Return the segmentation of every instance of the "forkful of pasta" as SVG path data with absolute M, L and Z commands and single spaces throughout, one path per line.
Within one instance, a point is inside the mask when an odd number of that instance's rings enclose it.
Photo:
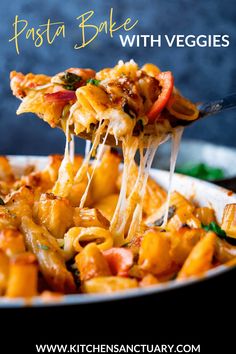
M 71 68 L 52 77 L 44 75 L 24 74 L 13 71 L 10 76 L 12 93 L 22 101 L 18 109 L 17 114 L 29 112 L 34 113 L 45 121 L 52 127 L 59 127 L 66 133 L 66 144 L 64 157 L 59 170 L 58 178 L 51 192 L 56 196 L 66 198 L 71 194 L 75 185 L 86 179 L 87 184 L 80 201 L 80 208 L 84 207 L 95 171 L 100 162 L 104 145 L 121 145 L 124 160 L 121 187 L 115 211 L 110 224 L 110 231 L 114 237 L 116 245 L 121 245 L 131 240 L 140 230 L 142 218 L 143 201 L 151 165 L 158 146 L 171 137 L 172 141 L 172 147 L 170 169 L 170 180 L 164 216 L 163 225 L 167 222 L 170 199 L 171 181 L 173 174 L 183 127 L 219 110 L 235 106 L 236 102 L 235 95 L 225 100 L 198 106 L 182 96 L 179 91 L 175 88 L 173 75 L 170 71 L 162 72 L 154 64 L 146 64 L 141 68 L 132 60 L 125 63 L 121 61 L 113 68 L 106 68 L 98 72 L 90 69 Z M 75 173 L 73 170 L 73 146 L 69 142 L 73 135 L 89 140 L 93 143 L 87 145 L 84 161 Z M 136 180 L 130 193 L 128 193 L 127 181 L 135 164 L 134 159 L 138 151 L 140 158 Z M 96 155 L 96 159 L 91 163 L 90 159 Z M 101 143 L 101 149 L 98 148 Z
M 199 105 L 192 103 L 181 95 L 174 85 L 174 78 L 170 71 L 162 72 L 154 64 L 146 64 L 141 68 L 132 60 L 126 63 L 120 60 L 114 68 L 107 68 L 97 72 L 91 69 L 71 68 L 52 77 L 44 75 L 24 74 L 14 71 L 10 74 L 12 93 L 22 101 L 18 109 L 17 114 L 29 112 L 34 113 L 44 120 L 52 127 L 58 127 L 66 131 L 67 126 L 71 133 L 82 138 L 93 141 L 96 134 L 100 136 L 99 141 L 106 137 L 106 145 L 117 145 L 127 136 L 138 136 L 145 144 L 150 136 L 169 136 L 177 126 L 186 126 L 199 119 L 218 112 L 236 106 L 236 95 L 232 95 L 220 100 Z

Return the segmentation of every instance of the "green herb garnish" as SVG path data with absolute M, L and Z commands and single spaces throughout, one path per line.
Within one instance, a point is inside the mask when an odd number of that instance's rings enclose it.
M 99 85 L 101 81 L 93 78 L 87 80 L 87 84 L 91 84 L 96 86 L 100 86 Z
M 202 224 L 202 228 L 207 231 L 213 231 L 219 238 L 223 239 L 228 242 L 228 243 L 232 245 L 236 245 L 236 239 L 233 238 L 228 236 L 224 230 L 222 230 L 220 226 L 215 222 L 212 222 L 208 225 L 206 225 Z
M 76 87 L 79 82 L 81 81 L 81 77 L 73 73 L 67 72 L 65 72 L 64 75 L 63 75 L 60 77 L 61 79 L 64 83 L 64 88 L 68 90 L 76 90 L 77 87 Z
M 5 203 L 3 199 L 1 197 L 0 199 L 0 205 L 5 205 Z
M 209 166 L 203 163 L 198 163 L 200 164 L 186 164 L 176 169 L 176 172 L 190 176 L 205 180 L 217 180 L 222 179 L 225 177 L 224 172 L 221 168 L 217 168 Z
M 206 225 L 202 224 L 202 228 L 207 231 L 212 231 L 216 234 L 221 238 L 226 239 L 228 238 L 227 235 L 224 230 L 222 230 L 220 226 L 215 222 L 212 222 L 208 225 Z
M 48 245 L 40 244 L 38 247 L 43 250 L 47 250 L 45 251 L 50 250 L 50 247 L 46 246 Z

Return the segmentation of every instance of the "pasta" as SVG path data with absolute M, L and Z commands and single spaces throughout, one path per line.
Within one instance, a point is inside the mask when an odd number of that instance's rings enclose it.
M 115 239 L 110 229 L 110 224 L 118 199 L 118 194 L 121 187 L 121 172 L 116 173 L 116 179 L 111 182 L 117 193 L 113 194 L 114 189 L 107 186 L 108 195 L 104 190 L 99 199 L 91 193 L 91 203 L 89 207 L 73 206 L 69 198 L 54 196 L 51 191 L 53 187 L 52 180 L 57 181 L 57 172 L 52 179 L 52 161 L 58 161 L 55 172 L 59 170 L 62 157 L 50 157 L 47 167 L 41 171 L 26 170 L 27 175 L 16 176 L 8 183 L 10 194 L 6 196 L 1 195 L 2 204 L 0 208 L 0 292 L 2 296 L 13 297 L 28 297 L 43 294 L 47 291 L 64 294 L 73 293 L 111 292 L 157 285 L 172 279 L 182 280 L 194 276 L 201 276 L 207 271 L 223 263 L 229 264 L 236 259 L 236 248 L 231 242 L 234 238 L 234 222 L 233 211 L 235 204 L 226 206 L 221 228 L 217 223 L 213 208 L 207 207 L 200 207 L 176 191 L 171 192 L 167 225 L 162 225 L 167 195 L 163 189 L 149 176 L 144 195 L 156 198 L 153 207 L 144 209 L 139 230 L 133 237 L 122 246 L 115 245 Z M 104 153 L 108 162 L 105 166 L 110 170 L 117 168 L 117 153 L 108 148 Z M 25 181 L 35 174 L 39 177 L 38 182 L 26 188 Z M 135 177 L 130 176 L 127 182 L 127 190 L 131 192 Z M 98 169 L 99 181 L 104 173 L 104 169 Z M 82 160 L 76 157 L 73 167 Z M 51 186 L 45 191 L 45 185 Z M 138 167 L 133 168 L 137 174 Z
M 7 288 L 8 283 L 9 271 L 9 259 L 7 255 L 2 251 L 0 251 L 0 295 L 4 295 Z
M 111 275 L 111 271 L 109 267 L 109 265 L 102 253 L 96 245 L 95 243 L 89 243 L 75 258 L 76 264 L 79 272 L 80 274 L 80 278 L 82 282 L 96 277 L 105 276 L 109 276 Z
M 136 288 L 138 285 L 138 283 L 136 279 L 127 278 L 115 276 L 109 276 L 105 277 L 96 277 L 86 281 L 84 283 L 82 286 L 83 291 L 86 293 L 112 293 L 112 292 L 124 290 Z
M 0 233 L 0 250 L 2 250 L 7 256 L 11 257 L 11 256 L 25 252 L 25 248 L 24 237 L 21 232 L 15 229 L 11 228 L 4 228 Z
M 189 276 L 198 275 L 202 275 L 207 269 L 211 268 L 211 264 L 214 253 L 215 241 L 216 235 L 212 232 L 208 232 L 194 247 L 188 256 L 181 270 L 178 275 L 178 279 L 182 279 Z
M 7 286 L 6 297 L 31 297 L 37 295 L 37 273 L 38 271 L 36 263 L 37 262 L 36 258 L 33 254 L 29 253 L 22 253 L 12 258 L 10 262 L 9 275 Z
M 80 293 L 105 293 L 155 285 L 174 279 L 178 280 L 201 275 L 219 264 L 233 261 L 236 256 L 235 247 L 231 244 L 235 234 L 235 205 L 226 206 L 221 228 L 217 222 L 212 208 L 198 206 L 177 191 L 166 191 L 149 176 L 149 171 L 158 146 L 172 136 L 171 176 L 173 174 L 180 140 L 183 129 L 175 126 L 184 125 L 184 121 L 196 120 L 199 115 L 196 105 L 184 98 L 174 86 L 174 80 L 171 72 L 161 72 L 154 64 L 146 64 L 141 68 L 133 61 L 125 63 L 121 61 L 114 67 L 96 72 L 90 69 L 71 68 L 52 77 L 11 72 L 11 87 L 14 95 L 22 100 L 17 113 L 33 112 L 53 127 L 60 127 L 65 132 L 66 143 L 64 156 L 50 156 L 47 166 L 42 170 L 28 169 L 20 176 L 15 174 L 7 157 L 0 157 L 0 291 L 2 296 L 15 297 L 31 297 L 50 290 L 60 294 Z M 85 158 L 74 154 L 74 134 L 92 140 L 86 144 Z M 106 145 L 121 146 L 123 154 L 123 169 L 119 169 L 122 156 L 114 148 Z M 139 163 L 134 162 L 138 152 Z
M 181 96 L 173 85 L 174 80 L 171 72 L 162 72 L 152 64 L 146 64 L 140 69 L 136 63 L 132 61 L 125 63 L 120 60 L 114 68 L 102 70 L 96 73 L 92 70 L 71 68 L 51 78 L 32 74 L 25 75 L 15 72 L 11 72 L 11 87 L 15 95 L 23 100 L 17 111 L 18 114 L 28 112 L 36 113 L 52 126 L 60 126 L 65 132 L 67 138 L 64 158 L 58 173 L 58 178 L 52 190 L 55 196 L 73 199 L 74 206 L 79 199 L 81 207 L 90 205 L 91 193 L 95 201 L 117 192 L 116 183 L 120 158 L 112 156 L 114 169 L 110 170 L 106 169 L 107 160 L 111 155 L 103 154 L 104 146 L 111 137 L 116 144 L 121 143 L 124 157 L 124 171 L 120 193 L 115 211 L 110 221 L 110 228 L 115 237 L 115 245 L 120 246 L 132 238 L 139 229 L 143 210 L 156 207 L 144 195 L 145 187 L 148 180 L 148 173 L 157 148 L 171 134 L 176 137 L 175 141 L 179 140 L 180 134 L 175 133 L 173 119 L 192 120 L 199 118 L 196 106 Z M 84 160 L 75 174 L 72 164 L 69 143 L 72 134 L 84 136 L 89 133 L 93 143 Z M 101 141 L 102 145 L 98 151 L 93 169 L 89 168 L 89 160 L 94 154 Z M 126 181 L 134 172 L 135 180 L 132 190 L 128 191 Z M 137 151 L 140 151 L 140 165 L 138 169 L 134 168 L 134 158 Z M 156 201 L 162 201 L 162 195 L 158 194 Z M 77 198 L 73 197 L 77 188 L 78 192 Z M 128 237 L 124 236 L 128 229 Z
M 52 289 L 59 292 L 68 293 L 73 292 L 75 288 L 74 280 L 71 273 L 66 269 L 65 261 L 62 254 L 58 244 L 52 236 L 48 232 L 48 231 L 41 226 L 35 224 L 34 221 L 26 216 L 22 216 L 21 228 L 25 236 L 25 241 L 27 246 L 30 251 L 36 255 L 39 263 L 39 268 L 45 279 Z

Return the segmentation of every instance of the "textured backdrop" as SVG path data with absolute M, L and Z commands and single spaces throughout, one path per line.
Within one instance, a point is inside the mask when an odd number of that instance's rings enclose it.
M 147 62 L 154 62 L 164 70 L 170 69 L 174 72 L 176 84 L 184 94 L 191 99 L 198 101 L 212 99 L 231 92 L 236 92 L 236 67 L 235 63 L 236 43 L 236 11 L 235 0 L 168 0 L 86 0 L 68 0 L 63 2 L 59 0 L 14 0 L 10 1 L 2 0 L 0 4 L 0 39 L 1 47 L 0 66 L 1 76 L 0 125 L 1 137 L 0 154 L 44 154 L 62 152 L 63 148 L 64 136 L 60 131 L 50 129 L 44 122 L 34 118 L 29 114 L 17 117 L 15 113 L 18 103 L 16 99 L 12 97 L 9 88 L 9 71 L 14 70 L 25 72 L 45 73 L 52 74 L 71 66 L 92 67 L 98 69 L 104 66 L 112 66 L 120 59 L 127 60 L 133 58 L 140 64 Z M 114 9 L 114 17 L 117 22 L 125 21 L 126 16 L 139 19 L 139 24 L 132 33 L 139 34 L 229 34 L 231 41 L 230 47 L 224 48 L 126 48 L 122 49 L 117 35 L 112 39 L 102 35 L 88 47 L 78 51 L 74 50 L 73 46 L 78 39 L 78 30 L 75 18 L 84 12 L 91 9 L 95 10 L 94 22 L 98 23 L 108 18 L 109 10 L 112 5 Z M 12 23 L 16 14 L 28 20 L 31 27 L 47 22 L 48 17 L 55 21 L 65 21 L 67 28 L 66 39 L 55 42 L 52 46 L 44 45 L 39 48 L 35 48 L 30 41 L 20 40 L 21 55 L 17 55 L 13 44 L 8 42 L 13 30 Z M 230 111 L 223 115 L 210 118 L 206 121 L 197 123 L 193 127 L 186 129 L 185 136 L 208 140 L 222 144 L 236 146 L 235 130 L 236 126 L 236 112 Z M 78 150 L 82 152 L 83 142 L 78 141 Z

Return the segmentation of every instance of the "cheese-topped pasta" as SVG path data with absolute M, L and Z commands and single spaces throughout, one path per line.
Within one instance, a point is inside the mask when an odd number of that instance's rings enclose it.
M 167 193 L 152 179 L 132 161 L 131 166 L 126 166 L 130 173 L 126 179 L 126 192 L 124 214 L 116 213 L 116 209 L 123 201 L 119 199 L 120 190 L 124 188 L 121 182 L 127 172 L 117 170 L 120 158 L 113 149 L 108 148 L 103 152 L 98 168 L 95 172 L 96 178 L 91 180 L 91 191 L 102 188 L 102 193 L 91 193 L 86 207 L 80 207 L 82 193 L 74 194 L 72 201 L 70 194 L 66 197 L 56 196 L 51 192 L 57 183 L 62 157 L 50 157 L 47 167 L 41 171 L 27 169 L 24 175 L 16 176 L 7 182 L 8 194 L 5 196 L 5 188 L 0 190 L 0 296 L 17 297 L 22 296 L 27 297 L 37 295 L 49 290 L 63 294 L 79 292 L 109 292 L 158 284 L 173 279 L 185 279 L 192 276 L 197 276 L 222 263 L 235 264 L 236 249 L 232 241 L 236 238 L 235 225 L 236 206 L 232 204 L 226 206 L 222 222 L 222 229 L 217 223 L 213 209 L 209 207 L 200 207 L 176 191 L 170 193 L 167 223 L 163 226 Z M 80 157 L 76 156 L 71 164 L 73 171 L 77 171 L 82 162 Z M 145 164 L 155 150 L 155 146 L 141 161 Z M 103 184 L 103 177 L 106 172 L 109 177 Z M 141 191 L 137 196 L 135 183 Z M 5 160 L 1 167 L 7 166 Z M 73 181 L 72 190 L 77 183 Z M 150 198 L 155 202 L 151 205 Z
M 147 64 L 140 69 L 136 63 L 132 61 L 125 63 L 121 61 L 112 69 L 104 69 L 97 73 L 87 69 L 70 69 L 51 78 L 50 82 L 41 75 L 35 77 L 31 83 L 32 74 L 25 75 L 22 85 L 18 84 L 23 74 L 11 73 L 11 85 L 14 93 L 19 97 L 23 96 L 23 100 L 17 112 L 21 113 L 29 111 L 38 104 L 38 112 L 33 108 L 33 112 L 38 114 L 52 126 L 59 125 L 65 130 L 67 140 L 64 159 L 60 168 L 58 179 L 52 191 L 56 196 L 67 197 L 71 194 L 73 181 L 80 182 L 87 179 L 87 184 L 80 202 L 81 208 L 85 205 L 91 184 L 102 153 L 102 148 L 99 149 L 93 169 L 89 171 L 89 161 L 101 141 L 104 146 L 107 142 L 108 138 L 113 137 L 114 143 L 122 145 L 124 159 L 124 173 L 120 195 L 115 212 L 111 221 L 111 232 L 116 236 L 115 245 L 121 245 L 131 239 L 138 230 L 142 216 L 142 206 L 145 188 L 149 170 L 158 145 L 164 141 L 173 131 L 168 114 L 164 112 L 166 105 L 170 98 L 174 99 L 175 94 L 173 90 L 173 78 L 171 72 L 161 73 L 159 69 L 153 65 Z M 78 171 L 74 175 L 70 157 L 73 152 L 69 151 L 69 142 L 71 133 L 78 135 L 90 133 L 93 143 Z M 140 151 L 140 165 L 137 180 L 131 193 L 127 193 L 126 182 L 137 151 Z M 35 86 L 36 79 L 40 80 L 40 85 Z M 49 113 L 55 108 L 55 112 L 53 116 Z M 44 78 L 45 85 L 41 84 Z M 187 101 L 181 97 L 182 101 Z
M 111 136 L 117 141 L 129 135 L 138 136 L 144 131 L 144 136 L 156 135 L 160 132 L 170 133 L 177 117 L 181 121 L 197 119 L 198 113 L 196 106 L 181 96 L 174 86 L 173 76 L 171 72 L 161 72 L 155 65 L 147 64 L 141 68 L 132 60 L 125 63 L 121 61 L 113 68 L 107 68 L 98 72 L 88 69 L 71 68 L 52 77 L 42 75 L 24 74 L 11 71 L 11 86 L 13 94 L 22 100 L 16 114 L 32 112 L 37 114 L 53 127 L 59 126 L 65 130 L 65 122 L 69 118 L 70 131 L 76 135 L 94 134 L 102 120 L 105 121 L 105 126 Z
M 152 64 L 146 64 L 141 68 L 132 60 L 126 63 L 121 61 L 113 68 L 107 68 L 97 72 L 91 69 L 71 68 L 52 77 L 11 72 L 11 87 L 14 95 L 22 100 L 17 113 L 33 112 L 46 121 L 52 127 L 59 127 L 65 131 L 66 143 L 64 157 L 51 157 L 49 164 L 43 171 L 29 171 L 17 178 L 6 158 L 0 159 L 0 190 L 2 205 L 0 215 L 0 292 L 12 296 L 30 296 L 47 289 L 62 293 L 80 292 L 109 292 L 155 284 L 175 278 L 181 279 L 204 272 L 223 260 L 231 261 L 236 253 L 233 246 L 219 238 L 224 234 L 226 240 L 236 236 L 232 224 L 233 206 L 227 207 L 223 222 L 224 230 L 230 230 L 229 238 L 223 230 L 216 235 L 220 227 L 216 223 L 213 209 L 198 207 L 170 188 L 167 194 L 148 174 L 158 146 L 172 136 L 171 176 L 173 175 L 179 144 L 185 121 L 197 119 L 199 114 L 197 106 L 181 96 L 175 87 L 172 72 L 162 72 Z M 74 134 L 88 139 L 84 159 L 74 154 Z M 17 273 L 24 284 L 26 277 L 21 273 L 32 274 L 31 292 L 24 292 L 15 279 Z M 107 145 L 120 146 L 123 153 L 123 170 L 118 169 L 122 158 L 117 151 Z M 36 289 L 37 274 L 44 278 L 44 283 Z M 18 241 L 18 246 L 13 247 L 11 237 Z M 134 162 L 138 152 L 139 163 Z M 25 260 L 24 267 L 20 262 L 21 258 Z

